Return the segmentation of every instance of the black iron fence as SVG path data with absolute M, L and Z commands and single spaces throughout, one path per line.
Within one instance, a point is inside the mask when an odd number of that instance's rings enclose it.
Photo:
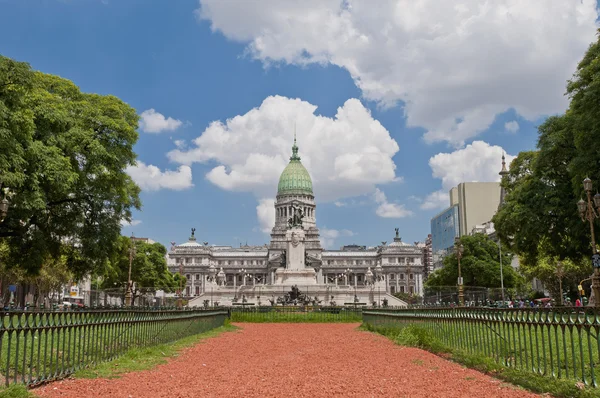
M 413 325 L 425 329 L 436 339 L 446 346 L 475 355 L 483 355 L 491 358 L 502 365 L 551 377 L 574 379 L 596 387 L 600 376 L 600 312 L 592 309 L 560 308 L 499 309 L 481 308 L 438 308 L 388 309 L 363 310 L 363 322 L 383 330 L 391 328 L 400 329 Z
M 0 326 L 0 372 L 3 384 L 21 383 L 32 386 L 48 381 L 65 377 L 85 367 L 114 359 L 129 349 L 149 346 L 173 341 L 191 335 L 203 332 L 223 325 L 228 313 L 223 309 L 202 310 L 198 309 L 186 310 L 163 310 L 133 309 L 111 310 L 103 309 L 99 310 L 71 311 L 66 312 L 12 311 L 4 312 Z
M 230 308 L 231 320 L 235 322 L 312 322 L 316 323 L 335 322 L 362 322 L 362 310 L 360 306 L 342 307 L 297 306 L 272 306 L 250 307 L 239 306 Z

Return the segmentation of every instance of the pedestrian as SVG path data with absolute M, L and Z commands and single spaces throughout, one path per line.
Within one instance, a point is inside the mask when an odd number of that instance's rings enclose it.
M 582 305 L 581 300 L 578 298 L 575 303 L 576 308 L 577 307 L 581 307 Z

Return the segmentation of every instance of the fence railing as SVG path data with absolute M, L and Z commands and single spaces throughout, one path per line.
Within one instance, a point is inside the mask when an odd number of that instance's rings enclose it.
M 317 323 L 322 322 L 362 322 L 362 309 L 359 307 L 340 307 L 284 306 L 240 307 L 230 307 L 231 320 L 235 322 L 313 322 Z
M 478 308 L 444 308 L 392 310 L 380 309 L 363 311 L 363 321 L 375 327 L 388 328 L 403 328 L 410 325 L 415 325 L 423 328 L 448 347 L 461 350 L 474 355 L 483 355 L 491 358 L 501 365 L 557 378 L 574 379 L 596 387 L 600 376 L 600 312 L 592 309 L 578 309 L 561 307 L 545 309 L 500 309 Z
M 114 359 L 129 349 L 149 346 L 169 342 L 223 325 L 227 315 L 227 310 L 144 310 L 129 309 L 125 310 L 105 310 L 62 312 L 5 312 L 0 315 L 2 322 L 0 326 L 0 377 L 0 382 L 7 386 L 14 383 L 21 383 L 32 386 L 48 381 L 65 377 L 85 367 Z

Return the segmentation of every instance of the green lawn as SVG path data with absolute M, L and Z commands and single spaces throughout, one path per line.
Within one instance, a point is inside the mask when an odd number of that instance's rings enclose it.
M 592 322 L 568 316 L 563 318 L 554 319 L 552 315 L 540 318 L 532 317 L 509 321 L 504 320 L 500 317 L 477 315 L 470 317 L 454 317 L 447 313 L 445 317 L 430 318 L 415 316 L 388 316 L 381 314 L 376 315 L 367 313 L 364 317 L 364 322 L 383 330 L 399 330 L 408 326 L 416 326 L 428 332 L 444 346 L 475 356 L 484 356 L 503 366 L 547 377 L 576 380 L 595 387 L 600 383 L 600 346 L 598 338 L 599 326 Z
M 276 307 L 266 307 L 262 308 L 242 309 L 231 309 L 231 321 L 236 322 L 271 323 L 344 323 L 362 322 L 361 310 L 339 308 L 323 310 L 319 308 L 311 309 Z
M 17 384 L 34 385 L 45 381 L 64 377 L 84 368 L 117 358 L 128 350 L 161 344 L 206 331 L 222 325 L 226 316 L 224 312 L 198 314 L 190 311 L 180 312 L 145 312 L 111 311 L 113 312 L 81 313 L 42 313 L 22 315 L 5 315 L 3 321 L 4 328 L 0 328 L 0 385 Z

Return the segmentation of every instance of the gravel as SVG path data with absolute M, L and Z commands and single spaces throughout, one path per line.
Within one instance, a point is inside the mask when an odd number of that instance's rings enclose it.
M 181 355 L 152 370 L 126 374 L 118 379 L 71 379 L 55 382 L 33 391 L 41 397 L 113 397 L 117 398 L 160 397 L 178 398 L 189 397 L 377 397 L 513 397 L 525 398 L 538 396 L 473 370 L 468 369 L 420 349 L 399 346 L 382 336 L 356 330 L 358 324 L 256 324 L 244 323 L 239 331 L 221 334 L 182 351 Z

